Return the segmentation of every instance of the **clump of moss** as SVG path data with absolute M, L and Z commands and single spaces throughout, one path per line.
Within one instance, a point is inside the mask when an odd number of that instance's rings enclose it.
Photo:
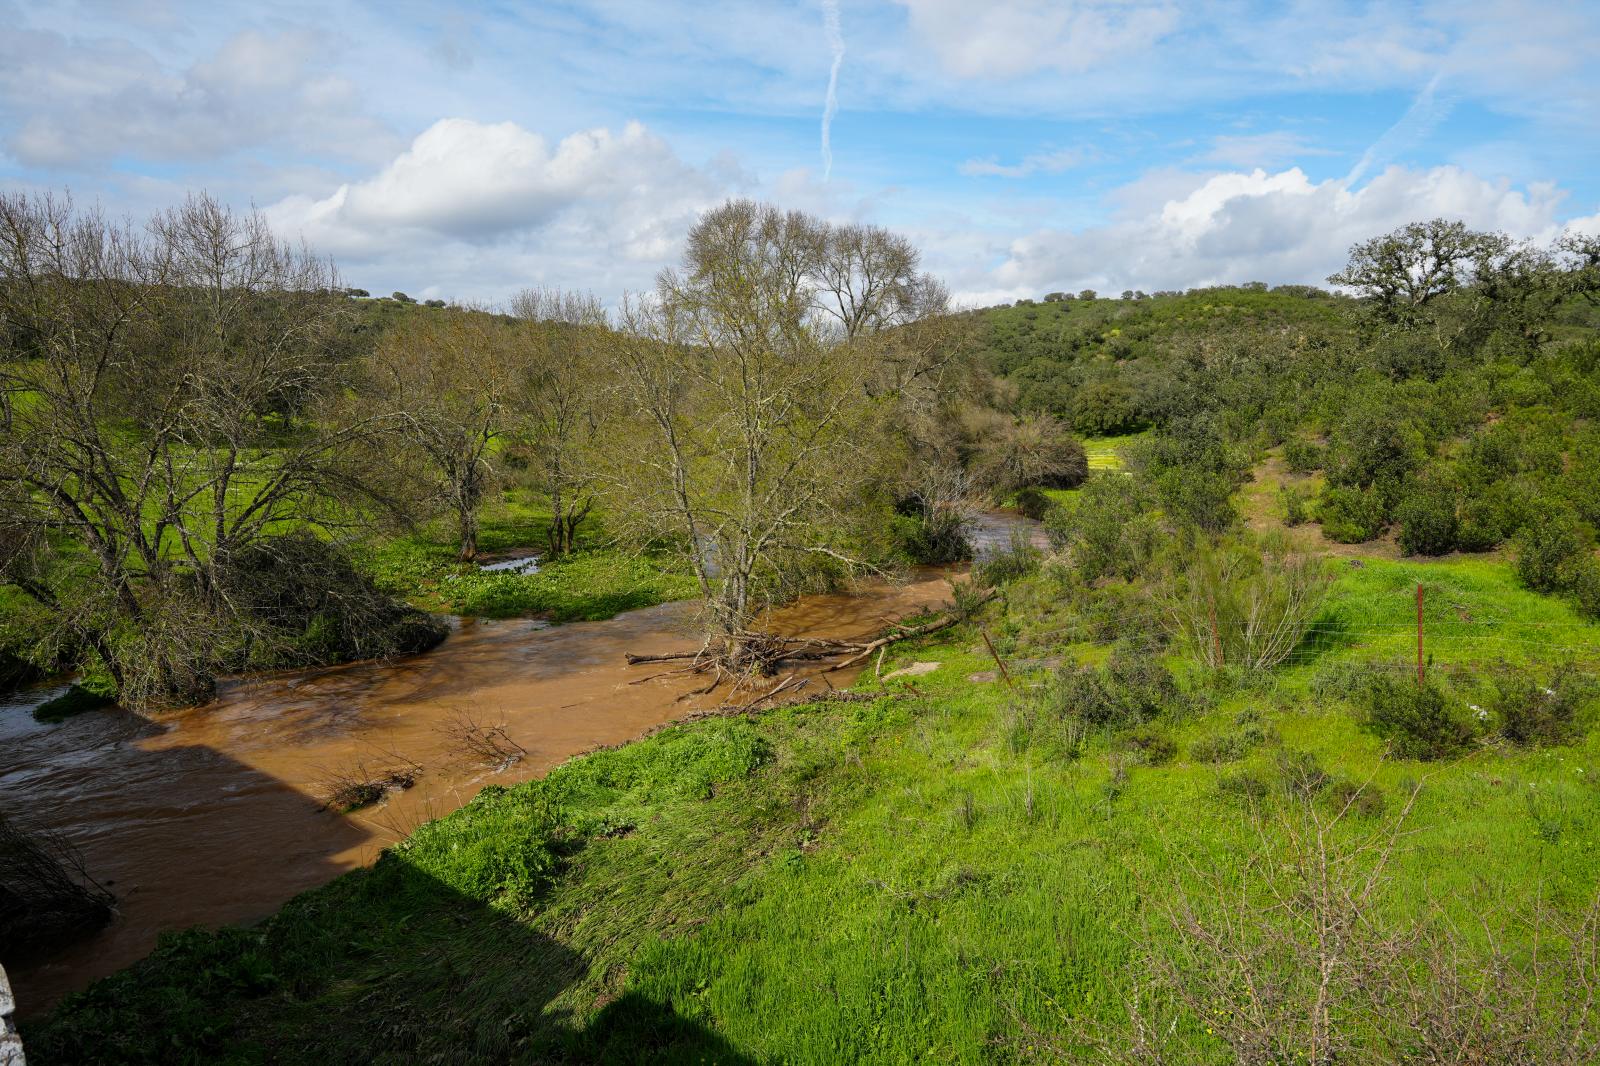
M 115 701 L 108 695 L 75 683 L 70 686 L 66 692 L 43 703 L 34 708 L 33 715 L 36 720 L 46 723 L 57 723 L 79 714 L 111 705 Z

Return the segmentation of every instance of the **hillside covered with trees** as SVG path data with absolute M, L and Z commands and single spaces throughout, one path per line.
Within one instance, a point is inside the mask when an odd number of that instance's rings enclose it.
M 171 935 L 147 961 L 94 985 L 23 1028 L 36 1062 L 292 1061 L 1549 1063 L 1600 1058 L 1600 722 L 1600 241 L 1575 234 L 1538 247 L 1435 219 L 1360 243 L 1327 289 L 1263 284 L 1104 298 L 1088 293 L 958 311 L 903 237 L 738 201 L 706 214 L 655 293 L 610 312 L 586 296 L 533 291 L 497 311 L 365 301 L 243 219 L 196 200 L 135 236 L 31 200 L 11 199 L 1 244 L 3 603 L 13 656 L 42 671 L 77 664 L 103 693 L 149 710 L 202 699 L 227 672 L 413 651 L 434 628 L 425 610 L 589 618 L 673 597 L 698 599 L 696 647 L 673 659 L 729 697 L 719 709 L 477 798 L 257 926 Z M 808 664 L 860 652 L 770 631 L 770 610 L 803 594 L 937 564 L 952 584 L 945 611 L 890 620 L 853 687 L 787 688 Z M 972 561 L 974 514 L 998 506 L 1037 516 L 1047 536 Z M 482 574 L 477 557 L 534 543 L 552 564 L 537 574 Z M 219 279 L 218 251 L 250 247 Z

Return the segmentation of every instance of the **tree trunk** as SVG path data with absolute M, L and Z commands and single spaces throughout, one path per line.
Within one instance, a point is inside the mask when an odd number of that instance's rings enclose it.
M 464 496 L 458 508 L 458 518 L 460 542 L 460 550 L 459 559 L 464 562 L 474 561 L 478 553 L 478 520 L 475 506 Z

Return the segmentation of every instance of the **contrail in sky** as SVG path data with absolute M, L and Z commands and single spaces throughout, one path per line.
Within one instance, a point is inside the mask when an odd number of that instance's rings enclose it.
M 1436 92 L 1444 75 L 1442 71 L 1435 74 L 1415 98 L 1405 114 L 1375 142 L 1369 147 L 1355 167 L 1345 178 L 1346 186 L 1353 185 L 1372 170 L 1430 133 L 1451 110 L 1451 102 L 1436 100 Z
M 831 177 L 832 155 L 830 135 L 832 121 L 837 109 L 837 82 L 845 50 L 840 24 L 839 0 L 822 0 L 824 27 L 832 57 L 832 61 L 821 125 L 821 152 L 824 164 L 824 181 Z

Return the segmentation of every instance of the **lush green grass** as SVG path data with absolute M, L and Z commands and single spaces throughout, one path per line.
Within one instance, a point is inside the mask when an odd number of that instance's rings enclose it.
M 429 523 L 411 535 L 381 539 L 360 547 L 358 557 L 383 588 L 425 609 L 475 616 L 497 617 L 547 615 L 556 621 L 609 618 L 620 612 L 695 595 L 693 578 L 665 554 L 635 554 L 607 544 L 600 518 L 592 518 L 581 527 L 578 550 L 570 556 L 542 562 L 537 573 L 482 572 L 476 564 L 461 564 L 453 530 L 446 522 Z M 547 511 L 520 493 L 509 493 L 484 510 L 478 544 L 482 555 L 544 554 Z
M 1574 745 L 1527 752 L 1492 743 L 1462 762 L 1428 765 L 1388 759 L 1337 692 L 1315 694 L 1317 673 L 1339 662 L 1404 658 L 1420 579 L 1443 626 L 1459 610 L 1488 628 L 1564 627 L 1568 643 L 1600 649 L 1600 634 L 1556 601 L 1521 591 L 1500 563 L 1343 565 L 1324 617 L 1343 627 L 1284 672 L 1217 685 L 1189 670 L 1188 693 L 1155 723 L 1178 747 L 1174 761 L 1152 767 L 1127 758 L 1123 736 L 1090 733 L 1077 758 L 1044 723 L 1024 727 L 1025 709 L 1048 705 L 1038 672 L 1019 671 L 1027 701 L 967 676 L 994 668 L 975 629 L 964 626 L 890 658 L 941 662 L 933 674 L 882 683 L 885 698 L 862 704 L 822 704 L 678 727 L 632 745 L 572 761 L 542 782 L 496 792 L 421 831 L 377 866 L 301 898 L 260 930 L 176 938 L 148 963 L 98 986 L 25 1034 L 36 1062 L 215 1057 L 343 1062 L 381 1058 L 538 1061 L 563 1055 L 582 1061 L 991 1062 L 1051 1057 L 1083 1031 L 1120 1031 L 1147 952 L 1170 949 L 1173 929 L 1152 917 L 1197 868 L 1237 873 L 1262 847 L 1243 801 L 1221 786 L 1243 774 L 1272 782 L 1285 752 L 1310 752 L 1335 779 L 1372 783 L 1393 811 L 1414 781 L 1426 779 L 1376 917 L 1400 927 L 1432 900 L 1466 928 L 1484 920 L 1513 943 L 1521 933 L 1512 916 L 1538 899 L 1575 910 L 1600 880 L 1600 740 L 1591 730 Z M 1013 586 L 986 622 L 1005 653 L 1053 651 L 1071 660 L 1103 657 L 1105 646 L 1050 646 L 1059 598 L 1048 570 Z M 1178 1010 L 1171 1031 L 1185 1048 L 1181 1061 L 1227 1060 L 1206 1019 Z M 1244 721 L 1258 725 L 1226 765 L 1199 756 Z M 1440 638 L 1437 669 L 1478 660 L 1481 648 Z M 1525 642 L 1517 661 L 1547 669 L 1566 649 Z M 1354 839 L 1377 822 L 1350 818 L 1336 835 Z
M 1304 651 L 1314 653 L 1325 650 L 1339 658 L 1407 662 L 1415 661 L 1417 630 L 1417 587 L 1422 586 L 1424 653 L 1435 666 L 1492 667 L 1497 663 L 1530 664 L 1575 660 L 1600 671 L 1600 624 L 1583 618 L 1569 603 L 1524 589 L 1518 582 L 1512 564 L 1490 559 L 1464 559 L 1436 562 L 1359 559 L 1330 562 L 1338 575 L 1329 604 L 1316 623 L 1317 635 Z
M 1128 445 L 1144 437 L 1145 432 L 1113 437 L 1090 437 L 1082 440 L 1088 459 L 1088 466 L 1091 471 L 1114 471 L 1123 469 L 1125 463 L 1123 451 Z

